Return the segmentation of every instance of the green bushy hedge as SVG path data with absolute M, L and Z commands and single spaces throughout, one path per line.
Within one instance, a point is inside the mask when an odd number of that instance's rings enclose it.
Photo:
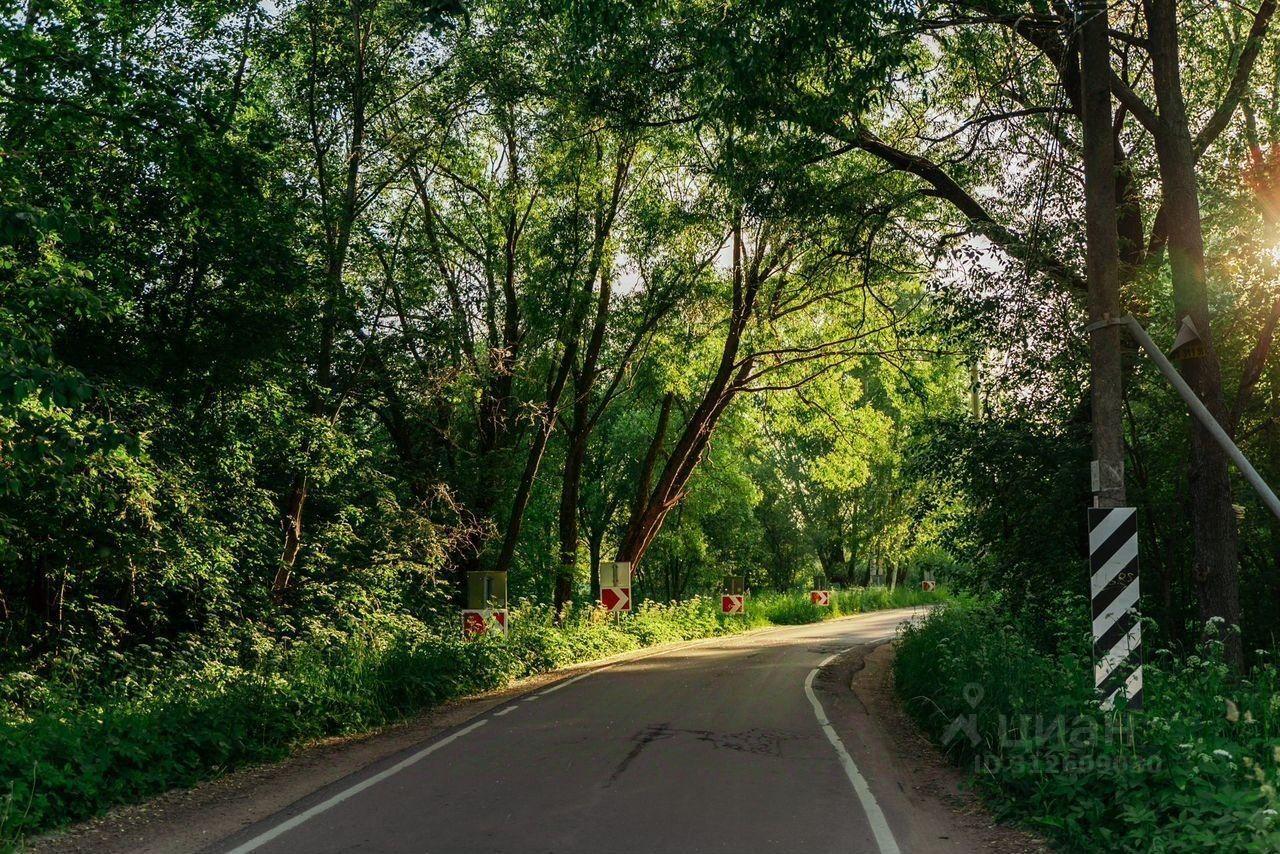
M 517 678 L 660 643 L 716 636 L 771 623 L 811 622 L 844 613 L 914 604 L 926 593 L 841 593 L 836 609 L 817 609 L 807 603 L 807 594 L 768 594 L 750 598 L 746 616 L 721 616 L 718 599 L 696 598 L 670 605 L 644 603 L 621 619 L 595 608 L 575 607 L 558 626 L 549 607 L 524 604 L 512 611 L 510 637 L 466 642 L 452 625 L 440 630 L 405 618 L 380 624 L 360 634 L 256 654 L 253 667 L 177 658 L 145 679 L 123 678 L 112 687 L 89 690 L 70 684 L 52 684 L 21 672 L 0 677 L 0 682 L 0 781 L 0 848 L 26 834 L 91 816 L 114 804 L 133 802 L 174 787 L 190 785 L 248 763 L 280 758 L 299 744 L 322 737 L 372 729 L 451 698 L 499 687 Z
M 1235 679 L 1221 661 L 1221 641 L 1208 640 L 1200 654 L 1177 660 L 1164 651 L 1149 655 L 1144 675 L 1145 711 L 1129 715 L 1099 712 L 1094 701 L 1086 605 L 1080 600 L 1062 604 L 1050 626 L 1021 627 L 990 602 L 953 602 L 904 632 L 895 665 L 898 690 L 912 713 L 957 761 L 967 766 L 1001 813 L 1043 833 L 1063 850 L 1086 852 L 1274 852 L 1280 850 L 1277 791 L 1280 780 L 1280 675 L 1272 664 L 1256 667 L 1247 679 Z M 1058 641 L 1050 651 L 1029 641 L 1047 632 Z
M 747 600 L 747 616 L 756 617 L 762 625 L 794 625 L 816 622 L 834 617 L 890 608 L 908 607 L 941 602 L 942 594 L 927 592 L 912 588 L 897 588 L 892 590 L 882 587 L 833 590 L 832 605 L 824 607 L 813 604 L 808 591 L 785 593 L 767 593 L 751 597 Z

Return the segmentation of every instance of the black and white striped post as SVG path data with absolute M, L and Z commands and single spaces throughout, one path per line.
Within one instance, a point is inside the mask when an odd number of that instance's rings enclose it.
M 1126 709 L 1142 710 L 1143 684 L 1139 598 L 1138 546 L 1135 507 L 1113 507 L 1088 509 L 1091 585 L 1096 690 L 1103 710 L 1113 710 L 1119 697 L 1127 698 Z

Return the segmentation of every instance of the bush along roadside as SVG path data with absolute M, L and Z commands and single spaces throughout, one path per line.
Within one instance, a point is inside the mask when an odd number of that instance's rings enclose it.
M 1092 668 L 1084 601 L 1062 602 L 1049 625 L 1021 626 L 994 603 L 955 600 L 904 631 L 895 662 L 896 687 L 908 709 L 955 761 L 967 767 L 1002 816 L 1038 830 L 1064 851 L 1280 852 L 1277 789 L 1280 784 L 1280 674 L 1272 663 L 1259 665 L 1244 679 L 1234 678 L 1222 661 L 1222 641 L 1209 639 L 1199 654 L 1175 661 L 1168 653 L 1158 652 L 1146 662 L 1143 713 L 1100 712 L 1093 700 Z M 1056 637 L 1049 650 L 1028 638 Z
M 719 600 L 696 598 L 669 605 L 643 603 L 630 615 L 610 615 L 597 608 L 574 607 L 557 626 L 549 607 L 524 604 L 513 610 L 510 636 L 464 641 L 451 622 L 445 629 L 402 618 L 372 623 L 362 632 L 327 641 L 296 644 L 285 651 L 261 657 L 254 667 L 212 662 L 167 667 L 145 680 L 129 678 L 91 689 L 43 679 L 35 692 L 33 674 L 9 673 L 0 682 L 0 824 L 0 848 L 11 847 L 24 836 L 92 816 L 112 805 L 133 802 L 175 787 L 188 786 L 249 763 L 279 759 L 301 744 L 323 737 L 372 730 L 449 699 L 498 688 L 519 678 L 660 643 L 711 637 L 774 624 L 805 623 L 858 612 L 939 602 L 944 593 L 876 589 L 841 591 L 829 609 L 810 605 L 807 593 L 750 596 L 745 616 L 720 615 Z

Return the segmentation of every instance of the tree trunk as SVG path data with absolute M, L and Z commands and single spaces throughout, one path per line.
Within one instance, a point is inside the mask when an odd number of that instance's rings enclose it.
M 608 322 L 611 293 L 611 283 L 607 274 L 601 277 L 596 316 L 588 343 L 581 372 L 575 377 L 571 427 L 567 432 L 568 444 L 563 475 L 559 513 L 559 565 L 555 579 L 554 606 L 558 615 L 572 596 L 573 578 L 576 567 L 579 535 L 578 526 L 578 507 L 581 476 L 589 439 L 593 426 L 591 414 L 591 396 L 599 371 L 599 356 L 602 349 Z
M 366 130 L 365 55 L 365 20 L 358 6 L 353 6 L 351 24 L 354 64 L 350 87 L 351 127 L 342 192 L 336 201 L 337 219 L 325 219 L 326 245 L 325 292 L 316 365 L 316 385 L 310 405 L 312 416 L 328 417 L 332 405 L 329 399 L 334 387 L 333 350 L 339 322 L 339 308 L 344 282 L 344 271 L 357 211 Z M 281 560 L 272 582 L 272 594 L 278 601 L 286 590 L 300 550 L 304 506 L 307 497 L 309 472 L 304 468 L 295 473 L 291 492 L 281 515 L 281 524 L 285 534 Z M 318 116 L 312 115 L 312 141 L 320 192 L 325 195 L 326 144 L 322 143 L 315 129 L 319 126 Z M 311 58 L 313 82 L 322 59 L 314 53 L 314 43 Z M 310 439 L 304 441 L 303 458 L 309 455 Z M 315 110 L 314 96 L 310 103 Z M 318 26 L 313 18 L 311 26 Z
M 599 600 L 600 590 L 600 566 L 602 558 L 604 527 L 602 525 L 598 531 L 589 531 L 588 540 L 590 563 L 590 574 L 591 596 L 593 602 Z
M 702 402 L 688 423 L 667 462 L 658 483 L 638 515 L 633 516 L 619 551 L 617 560 L 630 562 L 635 567 L 661 528 L 667 515 L 683 497 L 683 491 L 704 454 L 718 420 L 736 395 L 739 384 L 750 372 L 754 361 L 749 356 L 735 372 L 724 378 L 718 377 L 707 390 Z M 739 341 L 726 342 L 726 352 L 730 349 L 736 354 Z
M 1217 421 L 1228 423 L 1219 357 L 1214 348 L 1205 277 L 1203 236 L 1196 179 L 1195 156 L 1180 80 L 1176 6 L 1173 0 L 1151 0 L 1147 7 L 1154 85 L 1159 114 L 1155 142 L 1167 218 L 1168 246 L 1177 321 L 1190 315 L 1204 343 L 1204 356 L 1183 360 L 1181 369 L 1188 382 Z M 1238 580 L 1237 530 L 1226 456 L 1205 428 L 1191 418 L 1191 447 L 1190 486 L 1195 550 L 1193 576 L 1202 620 L 1223 619 L 1231 630 L 1225 639 L 1227 658 L 1238 669 L 1243 663 L 1238 630 L 1240 615 Z
M 684 489 L 702 457 L 718 420 L 752 370 L 754 361 L 751 355 L 739 361 L 738 355 L 747 326 L 753 314 L 756 296 L 761 283 L 757 263 L 747 265 L 740 221 L 736 222 L 733 231 L 733 305 L 717 371 L 669 457 L 657 484 L 632 515 L 618 553 L 617 560 L 630 562 L 635 569 L 649 545 L 660 530 L 667 514 L 682 498 Z M 763 251 L 763 247 L 757 246 L 756 253 Z
M 653 474 L 656 468 L 658 458 L 665 444 L 674 397 L 674 392 L 667 392 L 663 398 L 654 437 L 650 444 L 642 463 L 630 515 L 633 519 L 642 513 L 651 490 Z
M 493 571 L 508 572 L 512 564 L 524 517 L 540 465 L 556 420 L 556 411 L 576 353 L 576 343 L 571 340 L 567 347 L 549 388 L 545 403 L 539 415 L 535 433 L 512 505 L 501 549 L 493 567 Z
M 554 588 L 554 606 L 558 615 L 572 595 L 573 577 L 576 567 L 578 540 L 578 504 L 581 475 L 589 438 L 595 423 L 591 410 L 591 395 L 600 373 L 599 360 L 609 322 L 612 282 L 604 263 L 605 248 L 619 209 L 634 149 L 624 143 L 619 143 L 614 166 L 611 190 L 607 197 L 600 196 L 597 205 L 592 248 L 587 270 L 588 287 L 599 278 L 596 312 L 584 354 L 581 371 L 575 376 L 572 415 L 559 510 L 559 561 Z
M 1118 266 L 1119 262 L 1116 193 L 1116 166 L 1110 84 L 1108 20 L 1106 0 L 1091 0 L 1083 4 L 1080 38 L 1083 140 L 1084 153 L 1088 299 L 1090 324 L 1104 324 L 1119 317 L 1118 290 Z M 1095 506 L 1107 508 L 1124 506 L 1125 496 L 1120 328 L 1115 325 L 1098 325 L 1090 332 L 1091 407 L 1094 453 L 1099 478 Z
M 585 450 L 585 437 L 581 435 L 570 435 L 567 449 L 562 481 L 559 511 L 559 564 L 555 578 L 554 595 L 554 607 L 557 614 L 561 612 L 567 602 L 572 599 L 574 570 L 576 569 L 579 532 L 577 507 L 579 499 L 581 471 Z
M 300 549 L 302 529 L 302 513 L 308 493 L 308 483 L 306 473 L 298 473 L 295 477 L 282 519 L 282 524 L 284 531 L 284 543 L 282 555 L 272 585 L 272 596 L 278 600 L 282 597 L 289 584 L 291 572 Z
M 507 115 L 504 136 L 506 174 L 501 194 L 508 206 L 502 218 L 502 264 L 497 276 L 490 270 L 487 277 L 486 328 L 486 355 L 487 379 L 481 391 L 476 413 L 476 456 L 479 466 L 473 489 L 471 508 L 477 519 L 493 519 L 498 502 L 498 481 L 489 474 L 497 469 L 495 455 L 513 443 L 515 367 L 521 351 L 524 332 L 517 282 L 519 247 L 524 231 L 517 201 L 522 184 L 520 159 L 513 119 Z M 457 564 L 458 592 L 462 596 L 467 572 L 481 569 L 482 545 L 465 544 L 465 551 L 450 556 L 450 562 Z M 499 291 L 501 295 L 501 323 L 498 318 Z

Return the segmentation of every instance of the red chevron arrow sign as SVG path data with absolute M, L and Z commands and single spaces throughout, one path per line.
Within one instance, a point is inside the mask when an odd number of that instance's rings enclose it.
M 462 613 L 464 636 L 470 638 L 478 637 L 490 631 L 505 635 L 508 628 L 507 623 L 508 613 L 506 609 L 464 609 Z
M 631 587 L 602 587 L 600 593 L 600 600 L 603 607 L 610 612 L 629 612 L 631 608 Z
M 831 591 L 827 590 L 815 590 L 811 592 L 811 602 L 815 605 L 829 608 L 830 604 Z
M 722 611 L 726 614 L 739 614 L 744 613 L 744 595 L 740 594 L 724 594 L 722 597 Z

